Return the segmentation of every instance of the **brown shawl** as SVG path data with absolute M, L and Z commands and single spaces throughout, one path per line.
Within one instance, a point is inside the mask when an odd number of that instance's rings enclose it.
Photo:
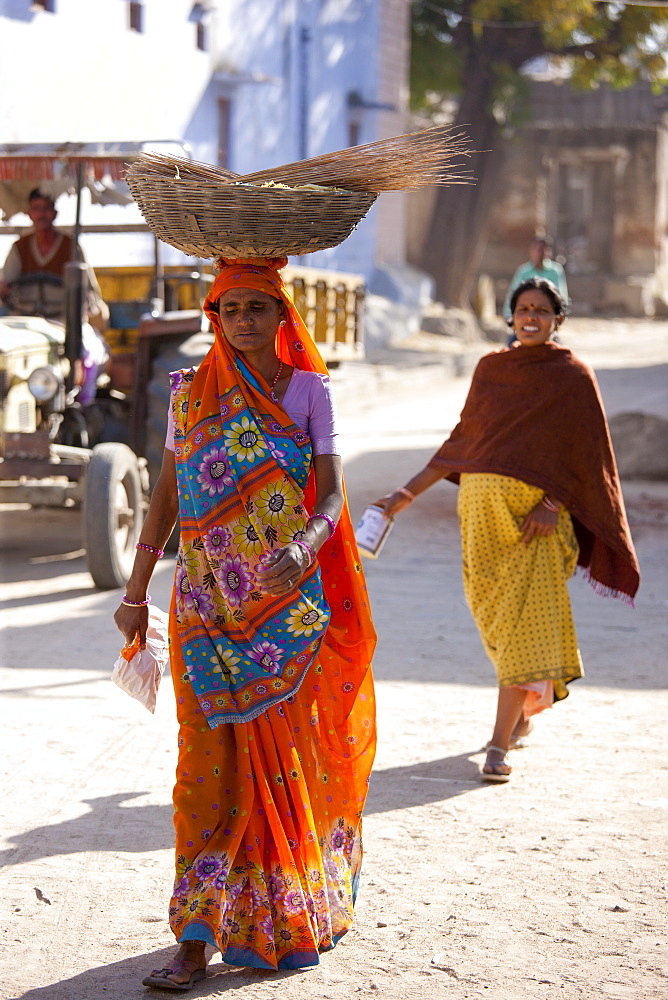
M 444 476 L 457 484 L 461 473 L 490 473 L 509 476 L 541 488 L 569 509 L 580 548 L 578 563 L 601 593 L 631 599 L 639 586 L 639 570 L 626 515 L 606 418 L 593 371 L 564 347 L 550 342 L 540 346 L 504 349 L 484 356 L 478 363 L 459 423 L 428 464 L 443 471 Z

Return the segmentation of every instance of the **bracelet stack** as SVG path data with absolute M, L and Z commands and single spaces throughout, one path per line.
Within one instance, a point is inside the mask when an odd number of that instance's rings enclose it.
M 317 518 L 323 519 L 329 524 L 330 532 L 327 540 L 331 539 L 336 529 L 336 524 L 332 518 L 328 515 L 321 512 L 317 512 L 309 517 L 308 524 L 310 525 L 311 522 Z
M 294 542 L 303 548 L 307 553 L 309 558 L 308 569 L 315 561 L 315 554 L 312 548 L 304 541 L 300 539 L 294 539 Z
M 560 505 L 556 505 L 553 501 L 551 501 L 547 495 L 542 498 L 541 503 L 545 508 L 551 512 L 555 513 L 559 513 L 560 509 L 561 509 Z
M 158 559 L 162 558 L 164 555 L 164 550 L 157 547 L 152 546 L 146 543 L 138 542 L 135 548 L 139 550 L 144 550 L 152 554 L 156 555 Z
M 146 599 L 138 602 L 130 601 L 125 594 L 121 600 L 121 603 L 127 606 L 137 608 L 146 606 L 151 603 L 151 599 L 150 595 L 147 595 Z

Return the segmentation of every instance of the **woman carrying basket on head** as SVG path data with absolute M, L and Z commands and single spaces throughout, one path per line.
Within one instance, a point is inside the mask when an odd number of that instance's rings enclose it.
M 399 512 L 417 495 L 445 477 L 459 484 L 458 509 L 462 538 L 463 579 L 466 597 L 486 650 L 496 669 L 499 689 L 496 720 L 481 778 L 486 781 L 507 782 L 511 772 L 505 756 L 531 728 L 530 717 L 568 695 L 567 684 L 584 674 L 566 586 L 578 563 L 599 591 L 631 601 L 639 583 L 638 566 L 625 512 L 606 420 L 593 372 L 567 349 L 550 340 L 564 319 L 564 303 L 556 288 L 546 279 L 530 278 L 518 286 L 511 299 L 513 346 L 484 356 L 478 363 L 459 423 L 427 465 L 404 486 L 378 501 L 388 517 Z
M 277 272 L 287 261 L 280 259 L 224 262 L 204 306 L 215 330 L 215 343 L 198 369 L 172 374 L 171 423 L 161 473 L 153 493 L 126 595 L 114 618 L 127 640 L 145 636 L 150 575 L 178 516 L 180 541 L 170 619 L 170 653 L 179 724 L 179 757 L 175 789 L 176 877 L 169 918 L 180 947 L 172 963 L 143 980 L 146 985 L 183 990 L 205 976 L 205 944 L 221 952 L 226 963 L 270 969 L 291 969 L 317 964 L 319 953 L 331 948 L 350 927 L 361 861 L 361 818 L 375 747 L 374 697 L 370 665 L 375 641 L 363 576 L 345 500 L 327 370 Z

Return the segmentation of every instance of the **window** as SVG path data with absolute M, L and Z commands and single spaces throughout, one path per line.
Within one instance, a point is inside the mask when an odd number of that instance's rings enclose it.
M 205 0 L 198 0 L 193 5 L 189 15 L 188 20 L 195 23 L 196 31 L 196 46 L 199 51 L 206 51 L 208 46 L 208 38 L 207 23 L 209 11 L 209 3 Z
M 142 3 L 137 0 L 130 0 L 129 5 L 129 29 L 140 33 L 143 32 L 143 8 Z

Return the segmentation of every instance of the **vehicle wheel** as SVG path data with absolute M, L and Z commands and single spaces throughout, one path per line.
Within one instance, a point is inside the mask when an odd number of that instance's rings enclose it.
M 95 446 L 87 472 L 84 499 L 83 530 L 88 568 L 96 587 L 104 590 L 124 586 L 130 574 L 143 519 L 142 493 L 140 475 L 136 455 L 125 445 L 114 441 Z

